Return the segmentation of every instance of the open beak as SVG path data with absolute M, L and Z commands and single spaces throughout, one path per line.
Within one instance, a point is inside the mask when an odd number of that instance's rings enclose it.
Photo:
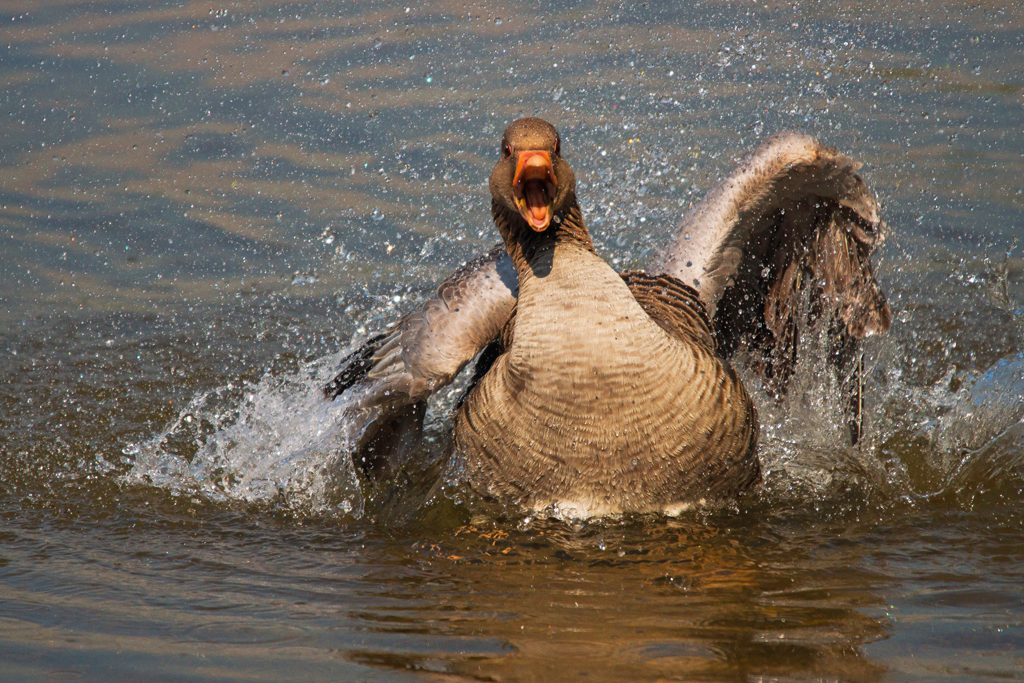
M 531 228 L 537 232 L 544 232 L 552 222 L 553 204 L 557 188 L 557 181 L 549 153 L 545 151 L 528 151 L 519 152 L 515 176 L 513 180 L 513 190 L 519 212 Z

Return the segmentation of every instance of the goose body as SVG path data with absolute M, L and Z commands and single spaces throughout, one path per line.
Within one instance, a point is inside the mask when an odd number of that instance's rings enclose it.
M 810 296 L 815 319 L 833 332 L 835 370 L 849 399 L 852 441 L 860 437 L 859 339 L 887 329 L 890 313 L 872 272 L 869 255 L 882 230 L 876 204 L 848 158 L 796 133 L 772 138 L 684 220 L 680 234 L 661 259 L 665 273 L 616 273 L 595 251 L 576 198 L 574 173 L 562 156 L 559 133 L 544 120 L 529 118 L 512 122 L 502 138 L 501 157 L 491 174 L 492 215 L 504 244 L 453 273 L 434 298 L 361 347 L 324 391 L 330 399 L 346 391 L 359 391 L 355 407 L 369 417 L 355 456 L 364 472 L 378 477 L 394 471 L 415 451 L 427 399 L 479 354 L 476 376 L 455 417 L 454 453 L 467 484 L 482 496 L 529 510 L 559 509 L 565 515 L 585 517 L 625 512 L 676 512 L 696 503 L 738 495 L 760 480 L 757 413 L 747 391 L 721 351 L 745 350 L 776 396 L 784 393 L 796 355 L 797 299 Z
M 674 336 L 658 325 L 639 304 L 622 278 L 595 254 L 571 244 L 559 245 L 534 257 L 551 263 L 544 277 L 522 276 L 512 344 L 475 386 L 456 417 L 455 441 L 470 484 L 481 494 L 538 511 L 554 506 L 571 516 L 591 516 L 626 511 L 660 511 L 672 513 L 693 502 L 735 494 L 758 480 L 756 411 L 734 372 L 715 354 L 710 336 L 705 344 Z

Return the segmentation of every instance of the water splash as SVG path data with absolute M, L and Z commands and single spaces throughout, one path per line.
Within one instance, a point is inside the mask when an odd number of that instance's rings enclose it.
M 339 511 L 357 516 L 362 513 L 362 494 L 350 457 L 352 446 L 374 416 L 371 412 L 351 410 L 356 397 L 329 402 L 323 398 L 322 387 L 335 371 L 345 351 L 304 365 L 295 373 L 282 377 L 264 376 L 256 385 L 228 385 L 197 395 L 159 435 L 144 443 L 130 445 L 125 451 L 132 460 L 131 468 L 123 477 L 124 483 L 151 485 L 166 489 L 177 495 L 189 494 L 217 502 L 238 501 L 255 504 L 278 504 L 293 510 L 321 514 Z
M 871 406 L 867 413 L 866 436 L 857 447 L 849 444 L 840 380 L 829 369 L 826 335 L 821 330 L 805 329 L 801 334 L 788 397 L 780 403 L 771 398 L 754 373 L 744 372 L 741 358 L 737 365 L 757 404 L 762 424 L 760 456 L 765 480 L 758 497 L 773 507 L 825 502 L 832 506 L 873 500 L 884 505 L 908 500 L 911 504 L 944 498 L 961 507 L 974 505 L 979 494 L 1024 483 L 1024 353 L 1003 358 L 982 374 L 958 373 L 954 366 L 930 386 L 913 386 L 904 371 L 914 360 L 904 344 L 892 337 L 873 341 L 868 354 L 873 360 L 864 374 Z M 122 481 L 166 489 L 177 495 L 190 495 L 213 501 L 279 505 L 300 513 L 364 515 L 368 495 L 350 460 L 354 445 L 377 413 L 355 409 L 360 394 L 351 390 L 331 403 L 322 398 L 321 388 L 336 372 L 350 348 L 306 364 L 283 378 L 267 374 L 257 384 L 228 384 L 196 396 L 165 429 L 148 441 L 125 449 L 133 464 Z M 452 426 L 452 409 L 470 374 L 466 373 L 435 396 L 427 413 L 422 459 L 433 461 L 444 455 Z M 447 491 L 458 491 L 457 472 L 449 468 Z M 405 507 L 422 505 L 424 497 L 400 501 Z M 418 474 L 413 466 L 405 478 Z
M 759 452 L 764 480 L 760 496 L 779 504 L 803 504 L 809 501 L 846 499 L 850 496 L 890 498 L 894 494 L 892 473 L 878 456 L 875 446 L 878 435 L 869 430 L 858 446 L 851 445 L 842 380 L 835 373 L 829 361 L 829 332 L 820 325 L 803 325 L 800 330 L 797 346 L 797 361 L 794 366 L 786 396 L 780 402 L 771 396 L 758 375 L 745 369 L 747 359 L 739 358 L 734 361 L 757 407 L 761 426 L 761 436 Z
M 1024 493 L 1024 353 L 1003 357 L 981 373 L 962 371 L 952 364 L 938 380 L 927 386 L 914 386 L 906 380 L 901 367 L 892 365 L 885 370 L 886 381 L 875 396 L 874 423 L 874 453 L 888 472 L 894 495 L 916 504 L 938 502 L 969 510 L 980 500 L 1021 500 Z M 988 495 L 992 490 L 1001 492 L 995 499 Z

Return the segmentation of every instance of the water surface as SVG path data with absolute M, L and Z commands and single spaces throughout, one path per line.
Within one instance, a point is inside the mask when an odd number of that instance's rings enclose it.
M 0 675 L 4 681 L 452 680 L 955 681 L 1024 679 L 1024 373 L 1020 236 L 1024 228 L 1024 11 L 1012 3 L 594 3 L 486 3 L 126 2 L 8 1 L 0 12 L 0 240 L 0 349 L 6 381 L 0 391 Z M 424 505 L 415 487 L 368 491 L 352 478 L 343 456 L 344 426 L 315 393 L 349 347 L 419 301 L 454 267 L 495 243 L 486 184 L 504 125 L 521 115 L 541 115 L 559 126 L 598 251 L 623 270 L 647 264 L 682 213 L 757 141 L 782 128 L 808 131 L 853 155 L 881 201 L 890 232 L 876 267 L 894 309 L 892 334 L 868 345 L 869 437 L 860 450 L 843 447 L 813 361 L 797 377 L 804 392 L 785 406 L 762 405 L 766 483 L 741 504 L 673 519 L 635 518 L 582 523 L 524 518 L 474 519 L 454 489 Z M 432 406 L 425 454 L 443 453 L 454 386 Z

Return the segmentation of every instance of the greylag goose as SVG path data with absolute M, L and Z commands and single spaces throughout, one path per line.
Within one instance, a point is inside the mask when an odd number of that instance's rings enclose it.
M 757 411 L 727 357 L 742 350 L 776 395 L 785 394 L 796 353 L 796 333 L 806 316 L 829 331 L 833 344 L 831 360 L 849 398 L 851 441 L 860 437 L 859 339 L 888 330 L 890 313 L 868 259 L 884 228 L 874 199 L 856 172 L 860 164 L 804 135 L 786 132 L 769 138 L 685 218 L 654 272 L 617 273 L 596 254 L 575 195 L 576 183 L 554 127 L 539 118 L 514 121 L 503 134 L 501 156 L 490 177 L 493 218 L 504 243 L 457 270 L 440 287 L 436 296 L 363 344 L 324 391 L 329 399 L 350 391 L 356 408 L 370 416 L 354 457 L 365 473 L 394 470 L 417 447 L 427 400 L 477 357 L 475 376 L 455 415 L 454 454 L 467 484 L 480 495 L 529 510 L 557 508 L 564 514 L 585 517 L 626 512 L 677 512 L 693 504 L 736 496 L 760 481 Z

